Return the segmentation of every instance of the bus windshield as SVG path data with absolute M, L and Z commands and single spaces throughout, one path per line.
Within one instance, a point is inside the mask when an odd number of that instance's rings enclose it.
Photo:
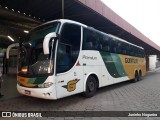
M 58 31 L 60 24 L 59 22 L 54 22 L 54 23 L 47 25 L 39 27 L 31 32 L 28 36 L 27 42 L 23 44 L 21 48 L 20 49 L 19 70 L 19 74 L 35 76 L 33 75 L 44 75 L 53 73 L 54 69 L 53 71 L 54 66 L 53 63 L 54 63 L 55 45 L 55 41 L 51 39 L 49 43 L 49 49 L 50 53 L 47 55 L 46 56 L 43 52 L 43 41 L 45 37 L 48 33 L 54 32 L 58 32 Z

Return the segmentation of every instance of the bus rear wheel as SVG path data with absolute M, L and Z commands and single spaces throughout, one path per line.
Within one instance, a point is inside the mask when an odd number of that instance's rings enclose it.
M 142 73 L 140 69 L 139 74 L 139 79 L 137 80 L 142 80 Z
M 135 73 L 135 79 L 134 77 L 133 82 L 137 82 L 139 80 L 139 76 L 137 70 Z
M 89 76 L 86 83 L 86 90 L 83 94 L 83 96 L 84 96 L 88 98 L 89 98 L 95 95 L 97 89 L 96 80 L 93 76 Z

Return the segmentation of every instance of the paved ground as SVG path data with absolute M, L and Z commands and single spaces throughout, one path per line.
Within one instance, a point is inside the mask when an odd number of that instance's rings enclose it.
M 114 85 L 113 85 L 99 89 L 97 93 L 94 97 L 88 99 L 81 96 L 81 94 L 76 95 L 54 101 L 34 98 L 21 95 L 16 91 L 16 77 L 14 76 L 4 76 L 3 90 L 2 91 L 4 95 L 4 97 L 0 99 L 0 111 L 160 111 L 160 70 L 149 72 L 148 72 L 146 76 L 140 81 L 136 83 L 132 83 L 128 81 Z M 159 120 L 160 118 L 140 118 L 136 117 L 132 118 L 109 118 L 99 117 L 101 118 L 93 117 L 95 118 L 88 117 L 84 118 L 82 117 L 71 117 L 61 118 L 63 117 L 56 118 L 52 117 L 47 119 L 52 120 L 73 120 L 71 119 L 78 120 L 95 120 L 99 119 L 104 120 L 136 120 L 134 119 L 141 120 Z M 46 118 L 34 118 L 34 120 L 43 120 Z M 3 119 L 7 120 L 11 120 L 11 118 L 3 118 Z M 16 118 L 12 118 L 14 120 L 19 120 Z M 27 118 L 22 118 L 25 120 L 25 119 L 29 120 Z

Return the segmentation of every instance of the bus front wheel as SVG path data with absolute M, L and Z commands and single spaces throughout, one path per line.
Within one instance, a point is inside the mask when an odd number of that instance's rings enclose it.
M 89 76 L 86 83 L 86 91 L 82 94 L 86 97 L 89 98 L 95 95 L 97 89 L 96 80 L 93 76 Z

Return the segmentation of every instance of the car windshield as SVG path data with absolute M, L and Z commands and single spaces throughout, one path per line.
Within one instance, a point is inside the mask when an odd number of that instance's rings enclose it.
M 32 31 L 28 36 L 28 41 L 22 45 L 20 49 L 19 66 L 19 72 L 20 74 L 33 75 L 41 75 L 53 73 L 54 63 L 55 44 L 56 40 L 55 42 L 54 39 L 51 39 L 49 43 L 49 48 L 50 54 L 46 55 L 43 52 L 43 41 L 46 35 L 52 32 L 57 32 L 59 27 L 59 24 L 61 23 L 56 22 L 49 25 L 42 26 Z

